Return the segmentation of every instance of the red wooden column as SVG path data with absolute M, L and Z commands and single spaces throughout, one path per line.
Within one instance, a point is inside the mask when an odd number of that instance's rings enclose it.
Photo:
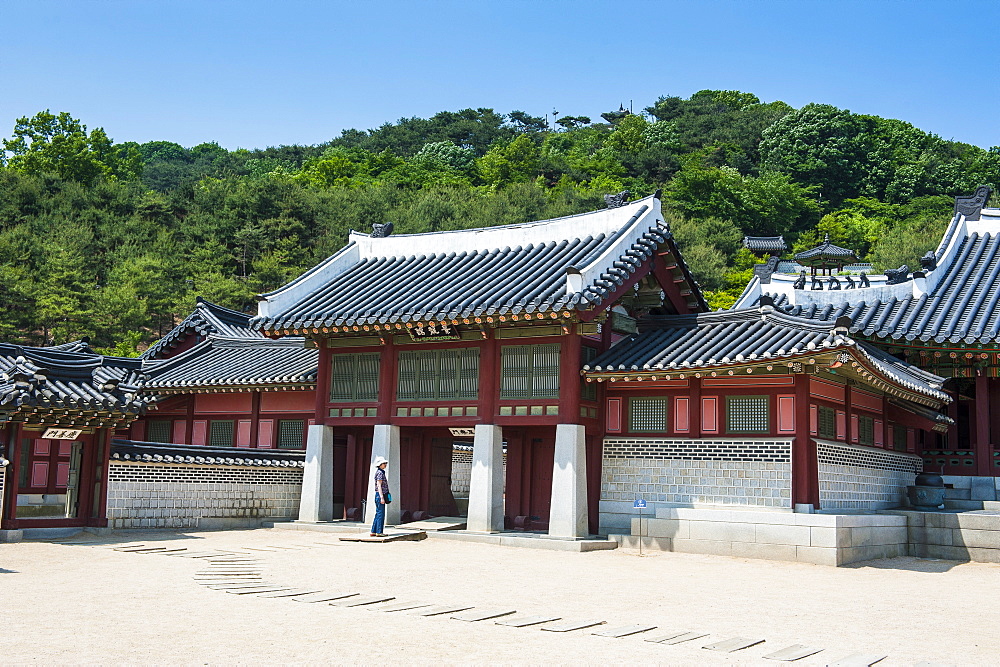
M 989 378 L 984 375 L 978 375 L 976 379 L 975 404 L 975 452 L 976 472 L 977 476 L 992 476 L 991 466 L 993 456 L 990 427 L 990 415 L 991 407 L 989 387 Z
M 576 324 L 568 324 L 569 333 L 562 337 L 562 342 L 560 360 L 560 384 L 559 423 L 574 424 L 580 423 L 581 419 L 580 413 L 581 387 L 580 365 L 582 360 L 582 341 Z
M 378 401 L 378 416 L 380 424 L 389 424 L 391 419 L 396 389 L 396 363 L 394 342 L 392 332 L 387 332 L 383 338 L 385 342 L 382 347 L 380 361 Z
M 325 424 L 328 417 L 327 406 L 330 395 L 330 380 L 332 356 L 332 350 L 327 347 L 327 338 L 321 338 L 316 340 L 319 351 L 318 358 L 317 381 L 315 408 L 315 418 L 317 424 Z
M 701 439 L 702 416 L 701 393 L 701 380 L 692 376 L 689 379 L 689 437 L 693 439 Z
M 7 455 L 9 463 L 6 469 L 5 483 L 2 491 L 4 496 L 2 505 L 3 513 L 0 517 L 0 529 L 8 529 L 13 528 L 12 521 L 16 520 L 16 515 L 18 471 L 25 462 L 21 461 L 21 449 L 20 444 L 21 424 L 17 422 L 8 423 L 7 432 Z
M 185 431 L 185 444 L 193 444 L 193 429 L 195 414 L 196 395 L 192 393 L 187 399 Z
M 493 424 L 497 415 L 501 376 L 499 341 L 496 336 L 496 329 L 491 329 L 486 332 L 489 337 L 480 346 L 480 370 L 478 407 L 480 424 Z
M 811 504 L 819 509 L 819 495 L 817 449 L 810 433 L 810 415 L 809 411 L 810 399 L 809 375 L 798 373 L 795 377 L 795 436 L 792 447 L 792 504 Z

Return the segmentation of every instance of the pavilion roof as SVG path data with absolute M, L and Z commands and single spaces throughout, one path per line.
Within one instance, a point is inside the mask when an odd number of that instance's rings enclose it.
M 144 388 L 147 393 L 194 393 L 225 389 L 229 390 L 270 389 L 310 389 L 315 387 L 318 367 L 318 350 L 305 347 L 305 339 L 298 337 L 288 337 L 275 340 L 268 339 L 227 338 L 213 335 L 189 349 L 169 359 L 145 361 L 144 368 L 149 377 Z
M 921 259 L 923 271 L 910 274 L 906 268 L 889 276 L 869 276 L 870 286 L 832 291 L 826 290 L 795 289 L 793 276 L 772 274 L 766 283 L 754 277 L 733 308 L 745 308 L 758 304 L 762 295 L 771 297 L 776 308 L 797 317 L 831 323 L 842 317 L 850 318 L 849 332 L 894 341 L 917 341 L 939 343 L 975 343 L 995 345 L 1000 341 L 1000 209 L 981 208 L 970 214 L 957 211 L 936 251 Z
M 838 246 L 830 242 L 828 234 L 825 236 L 824 242 L 812 248 L 794 255 L 795 260 L 803 264 L 810 265 L 817 265 L 832 261 L 840 264 L 853 262 L 857 259 L 853 251 L 849 249 Z
M 598 307 L 654 254 L 668 252 L 675 257 L 674 280 L 687 292 L 690 308 L 707 311 L 707 306 L 676 249 L 668 226 L 664 223 L 658 198 L 649 197 L 617 207 L 563 218 L 503 226 L 455 231 L 377 237 L 352 231 L 346 247 L 283 288 L 261 296 L 255 324 L 267 332 L 299 332 L 311 329 L 349 325 L 414 322 L 474 317 L 480 315 L 583 311 Z
M 115 422 L 132 419 L 142 411 L 147 402 L 140 392 L 146 379 L 141 370 L 141 360 L 103 356 L 95 353 L 82 341 L 57 346 L 36 348 L 10 344 L 0 344 L 0 414 L 14 421 L 36 421 L 53 424 L 76 420 L 85 427 L 90 419 Z
M 585 375 L 595 377 L 614 375 L 648 378 L 651 374 L 664 379 L 683 373 L 730 371 L 736 367 L 770 365 L 783 368 L 792 364 L 816 365 L 817 369 L 836 369 L 836 374 L 859 378 L 862 382 L 899 397 L 937 407 L 952 400 L 941 388 L 945 379 L 900 360 L 825 324 L 794 317 L 765 306 L 743 310 L 654 318 L 645 323 L 643 331 L 622 342 L 583 366 Z
M 263 333 L 250 327 L 250 315 L 209 302 L 198 296 L 195 310 L 179 324 L 141 354 L 144 359 L 156 359 L 192 335 L 204 338 L 210 335 L 216 335 L 234 338 L 263 338 Z
M 153 443 L 121 439 L 113 439 L 110 458 L 117 461 L 153 462 L 207 465 L 231 465 L 273 467 L 304 467 L 305 454 L 301 451 L 272 449 L 258 449 L 160 443 Z

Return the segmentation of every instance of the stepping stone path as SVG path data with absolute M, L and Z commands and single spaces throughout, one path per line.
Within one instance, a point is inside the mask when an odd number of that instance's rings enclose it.
M 768 655 L 762 656 L 766 659 L 780 661 L 795 661 L 818 653 L 824 649 L 798 644 L 794 644 Z
M 708 636 L 707 633 L 680 631 L 646 639 L 647 642 L 659 643 L 663 644 L 672 645 L 694 640 Z
M 296 602 L 314 603 L 327 602 L 355 596 L 358 596 L 358 593 L 338 593 L 334 592 L 330 593 L 321 592 L 314 595 L 309 595 L 293 598 Z
M 458 614 L 451 617 L 451 619 L 469 622 L 476 622 L 515 614 L 517 610 L 507 609 L 473 609 L 473 610 Z
M 649 631 L 655 629 L 657 626 L 643 625 L 629 625 L 590 633 L 597 636 L 602 636 L 615 638 L 619 638 Z
M 828 667 L 869 667 L 883 660 L 887 656 L 876 654 L 853 653 L 829 664 Z
M 765 642 L 761 639 L 750 639 L 739 637 L 722 640 L 703 646 L 704 649 L 722 652 L 732 652 L 744 649 Z
M 539 629 L 544 631 L 557 632 L 568 632 L 606 624 L 606 621 L 600 620 L 588 620 L 586 621 L 569 621 L 552 625 L 545 626 Z
M 61 545 L 103 547 L 126 553 L 155 554 L 204 560 L 209 565 L 192 576 L 196 582 L 212 590 L 218 590 L 237 595 L 253 595 L 263 598 L 284 598 L 305 603 L 323 603 L 343 608 L 366 607 L 372 611 L 393 612 L 407 611 L 414 616 L 432 617 L 453 614 L 452 619 L 473 622 L 495 619 L 495 624 L 516 628 L 536 626 L 547 632 L 568 632 L 606 625 L 604 620 L 563 621 L 559 616 L 517 616 L 513 609 L 477 609 L 470 605 L 433 605 L 429 603 L 396 601 L 392 596 L 364 596 L 355 592 L 326 592 L 267 583 L 262 580 L 262 563 L 254 552 L 300 551 L 319 547 L 344 546 L 346 541 L 388 541 L 424 538 L 426 533 L 396 533 L 383 538 L 370 538 L 366 535 L 342 537 L 336 542 L 316 542 L 311 544 L 271 545 L 233 550 L 196 551 L 181 547 L 158 546 L 148 543 L 110 543 L 100 540 L 52 542 Z M 825 649 L 802 644 L 792 644 L 762 657 L 767 660 L 793 662 L 819 653 Z M 766 640 L 734 637 L 703 645 L 704 649 L 722 652 L 735 652 L 761 644 Z M 645 642 L 673 645 L 708 637 L 707 632 L 673 631 L 645 638 Z M 881 654 L 868 654 L 857 652 L 845 656 L 834 662 L 827 663 L 829 667 L 870 667 L 886 658 Z M 590 632 L 596 636 L 620 638 L 653 631 L 657 626 L 634 624 Z M 929 663 L 920 663 L 921 667 L 937 667 Z
M 537 616 L 516 616 L 512 618 L 506 618 L 496 621 L 496 625 L 503 625 L 511 627 L 524 627 L 557 621 L 561 617 Z
M 421 609 L 411 615 L 424 616 L 428 617 L 458 612 L 473 608 L 472 605 L 439 605 L 431 607 L 430 609 Z

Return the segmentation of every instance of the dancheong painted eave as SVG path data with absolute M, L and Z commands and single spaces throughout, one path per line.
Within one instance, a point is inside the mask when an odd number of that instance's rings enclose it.
M 841 317 L 851 318 L 850 333 L 900 344 L 937 344 L 997 346 L 1000 342 L 1000 209 L 984 207 L 990 189 L 983 187 L 973 197 L 958 197 L 954 216 L 936 250 L 923 258 L 919 271 L 869 276 L 870 286 L 845 288 L 846 279 L 840 277 L 840 289 L 829 290 L 829 278 L 820 282 L 825 289 L 811 289 L 811 282 L 803 288 L 795 286 L 796 276 L 777 274 L 755 275 L 733 307 L 739 309 L 756 306 L 763 297 L 770 297 L 778 310 L 803 318 L 830 323 Z
M 891 356 L 864 342 L 854 340 L 844 331 L 833 330 L 829 325 L 790 316 L 766 307 L 682 316 L 673 316 L 650 320 L 643 331 L 622 342 L 583 366 L 583 374 L 590 379 L 666 379 L 739 370 L 745 373 L 770 365 L 781 370 L 791 366 L 822 368 L 836 371 L 900 398 L 937 407 L 951 402 L 951 398 L 941 387 L 945 379 Z
M 454 231 L 377 237 L 352 231 L 345 248 L 279 290 L 260 296 L 258 315 L 252 323 L 267 333 L 311 332 L 334 327 L 410 323 L 428 321 L 452 321 L 459 318 L 551 313 L 571 316 L 596 309 L 656 253 L 670 255 L 676 282 L 681 283 L 691 310 L 707 310 L 707 306 L 681 258 L 663 219 L 658 198 L 650 197 L 618 207 L 562 218 L 513 225 Z

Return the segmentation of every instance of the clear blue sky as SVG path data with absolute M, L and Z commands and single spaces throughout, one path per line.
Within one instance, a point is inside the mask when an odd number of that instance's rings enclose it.
M 91 127 L 103 126 L 115 141 L 171 140 L 186 146 L 213 140 L 228 148 L 326 142 L 346 128 L 366 129 L 403 117 L 471 107 L 594 116 L 632 100 L 637 111 L 662 95 L 687 96 L 701 89 L 737 89 L 798 107 L 810 102 L 828 103 L 857 112 L 901 119 L 944 137 L 987 147 L 1000 144 L 1000 56 L 993 33 L 1000 22 L 1000 2 L 893 0 L 593 1 L 534 0 L 280 1 L 148 0 L 0 0 L 0 81 L 0 136 L 9 137 L 16 118 L 45 109 L 68 111 Z

